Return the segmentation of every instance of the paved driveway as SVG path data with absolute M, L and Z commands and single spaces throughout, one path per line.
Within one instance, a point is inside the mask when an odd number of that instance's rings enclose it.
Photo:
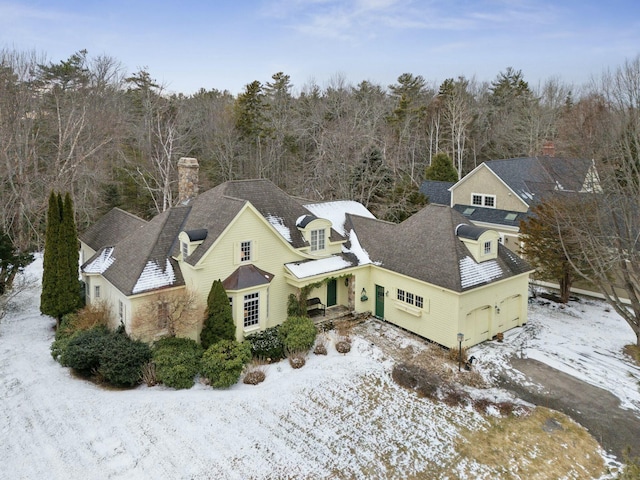
M 563 412 L 588 429 L 593 436 L 599 441 L 606 451 L 615 455 L 621 460 L 626 447 L 631 447 L 632 455 L 640 458 L 640 417 L 632 410 L 621 409 L 619 399 L 609 392 L 586 383 L 536 360 L 511 357 L 511 366 L 524 374 L 534 383 L 543 387 L 539 389 L 531 385 L 523 385 L 510 378 L 506 372 L 502 373 L 499 379 L 500 386 L 513 392 L 519 397 L 531 403 Z

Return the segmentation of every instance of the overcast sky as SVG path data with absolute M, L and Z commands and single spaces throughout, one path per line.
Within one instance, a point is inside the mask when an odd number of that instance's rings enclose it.
M 296 92 L 311 80 L 324 87 L 332 77 L 341 76 L 355 85 L 364 79 L 387 86 L 407 71 L 435 83 L 460 75 L 490 81 L 509 66 L 519 69 L 532 86 L 555 75 L 565 82 L 580 84 L 640 54 L 640 0 L 265 0 L 185 0 L 177 1 L 117 0 L 0 0 L 0 48 L 38 51 L 56 63 L 85 48 L 91 56 L 106 54 L 119 60 L 130 74 L 146 66 L 152 77 L 166 85 L 169 90 L 189 94 L 201 88 L 239 92 L 252 80 L 269 81 L 274 73 L 282 71 L 290 76 Z

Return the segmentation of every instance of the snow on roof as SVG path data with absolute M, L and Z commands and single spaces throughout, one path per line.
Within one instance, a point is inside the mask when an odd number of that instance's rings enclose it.
M 318 217 L 331 221 L 333 229 L 338 233 L 343 236 L 345 235 L 344 227 L 345 217 L 347 213 L 375 219 L 375 217 L 365 206 L 358 202 L 345 200 L 303 205 L 309 210 Z
M 502 270 L 496 260 L 491 260 L 480 263 L 476 263 L 471 257 L 468 256 L 461 259 L 459 263 L 461 282 L 462 289 L 489 282 L 502 276 L 503 274 Z
M 290 230 L 284 223 L 283 219 L 279 217 L 269 214 L 266 218 L 269 223 L 290 243 L 292 242 L 291 234 Z
M 289 271 L 298 278 L 305 278 L 321 274 L 339 270 L 352 266 L 352 264 L 340 256 L 334 256 L 326 258 L 302 262 L 297 262 L 285 264 Z
M 176 278 L 174 271 L 169 259 L 166 259 L 166 264 L 164 270 L 164 272 L 155 261 L 151 260 L 147 263 L 136 283 L 132 291 L 133 295 L 142 292 L 172 285 L 175 282 Z
M 350 244 L 351 242 L 351 248 L 347 250 L 347 249 L 343 247 L 344 253 L 353 253 L 358 259 L 358 264 L 360 265 L 373 263 L 370 258 L 366 250 L 362 247 L 354 230 L 352 229 L 349 234 Z
M 83 271 L 88 274 L 101 274 L 105 272 L 113 263 L 115 259 L 112 255 L 115 247 L 107 247 L 92 261 L 84 267 Z

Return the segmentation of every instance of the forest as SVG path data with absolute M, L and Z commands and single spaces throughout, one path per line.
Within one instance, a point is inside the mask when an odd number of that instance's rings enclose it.
M 0 49 L 0 226 L 20 252 L 43 248 L 47 200 L 51 192 L 71 192 L 79 232 L 115 205 L 147 219 L 176 203 L 176 163 L 181 156 L 196 157 L 200 164 L 201 191 L 230 179 L 267 178 L 291 194 L 314 200 L 357 199 L 382 219 L 401 221 L 424 204 L 417 190 L 434 155 L 445 152 L 456 167 L 459 179 L 485 160 L 540 155 L 545 144 L 553 142 L 556 156 L 593 158 L 597 163 L 612 165 L 624 158 L 637 164 L 640 139 L 640 55 L 582 85 L 570 85 L 555 77 L 530 86 L 520 70 L 508 66 L 491 80 L 477 80 L 473 75 L 447 79 L 438 85 L 418 74 L 400 73 L 395 84 L 379 85 L 363 80 L 355 86 L 338 74 L 321 86 L 315 83 L 293 86 L 287 73 L 277 72 L 269 79 L 249 80 L 240 94 L 204 89 L 190 95 L 171 93 L 144 68 L 130 74 L 116 58 L 80 51 L 57 63 L 36 52 Z

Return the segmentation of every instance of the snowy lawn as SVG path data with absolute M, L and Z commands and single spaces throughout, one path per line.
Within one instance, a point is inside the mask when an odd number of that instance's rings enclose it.
M 50 357 L 54 321 L 38 314 L 39 288 L 23 293 L 14 308 L 0 323 L 0 479 L 135 478 L 233 479 L 342 478 L 499 478 L 496 472 L 458 456 L 456 444 L 468 430 L 475 432 L 489 427 L 490 422 L 470 408 L 451 407 L 429 401 L 396 385 L 390 378 L 392 360 L 368 340 L 355 336 L 350 354 L 340 356 L 331 345 L 327 356 L 309 355 L 306 366 L 294 371 L 285 361 L 268 367 L 266 381 L 257 386 L 238 384 L 227 390 L 214 390 L 199 383 L 190 390 L 176 391 L 162 387 L 108 390 L 77 378 Z M 474 350 L 485 370 L 510 352 L 521 352 L 544 360 L 591 381 L 598 381 L 625 398 L 625 404 L 636 409 L 640 404 L 636 383 L 640 372 L 625 361 L 619 351 L 631 339 L 615 314 L 605 312 L 602 303 L 593 302 L 561 311 L 534 306 L 527 326 L 506 335 L 505 344 L 489 343 Z M 418 348 L 425 343 L 404 337 L 399 330 L 376 323 L 372 331 L 390 337 L 401 348 Z M 29 274 L 40 277 L 42 265 L 41 258 L 27 269 Z M 568 345 L 567 328 L 578 347 Z M 437 473 L 458 471 L 451 477 Z M 596 379 L 604 371 L 610 378 Z

